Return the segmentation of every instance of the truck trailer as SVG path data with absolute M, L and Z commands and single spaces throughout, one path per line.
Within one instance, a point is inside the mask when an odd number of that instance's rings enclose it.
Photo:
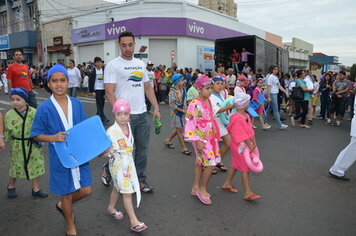
M 230 56 L 235 48 L 237 52 L 241 53 L 243 47 L 249 52 L 253 53 L 253 55 L 249 55 L 248 60 L 249 65 L 256 74 L 256 69 L 262 69 L 262 74 L 267 74 L 270 66 L 274 65 L 278 65 L 281 69 L 279 70 L 283 73 L 288 73 L 288 51 L 273 44 L 259 37 L 254 35 L 246 36 L 218 39 L 215 42 L 215 65 L 217 66 L 222 64 L 226 67 L 232 67 Z

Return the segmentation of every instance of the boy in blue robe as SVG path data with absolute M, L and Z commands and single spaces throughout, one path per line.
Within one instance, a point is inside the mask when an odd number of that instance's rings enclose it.
M 78 99 L 67 96 L 67 91 L 69 82 L 67 70 L 61 65 L 57 64 L 50 69 L 47 75 L 48 85 L 53 93 L 51 97 L 45 101 L 38 107 L 31 131 L 31 136 L 38 142 L 49 142 L 50 184 L 50 191 L 61 196 L 61 200 L 56 203 L 56 208 L 64 216 L 67 226 L 66 231 L 67 235 L 77 235 L 76 228 L 74 223 L 73 204 L 74 203 L 88 196 L 91 192 L 91 173 L 89 163 L 86 163 L 78 167 L 69 169 L 63 166 L 54 148 L 53 142 L 64 142 L 66 139 L 64 135 L 68 135 L 67 130 L 78 123 L 86 119 L 86 115 L 82 103 Z

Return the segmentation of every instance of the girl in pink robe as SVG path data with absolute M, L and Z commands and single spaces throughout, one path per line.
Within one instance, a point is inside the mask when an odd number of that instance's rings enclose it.
M 214 118 L 214 114 L 212 110 L 212 104 L 209 98 L 212 92 L 212 80 L 204 74 L 196 80 L 196 86 L 199 92 L 199 97 L 193 99 L 189 105 L 186 113 L 185 134 L 185 138 L 191 142 L 194 148 L 196 154 L 195 169 L 195 174 L 191 194 L 198 197 L 203 204 L 211 204 L 210 195 L 206 190 L 211 174 L 217 163 L 221 162 L 218 142 L 220 139 L 220 134 L 217 122 Z
M 250 170 L 246 164 L 244 157 L 242 152 L 243 148 L 249 148 L 251 153 L 256 147 L 255 134 L 252 125 L 250 117 L 245 111 L 249 108 L 250 96 L 246 94 L 241 93 L 234 99 L 234 104 L 237 109 L 237 112 L 230 119 L 227 129 L 230 134 L 232 138 L 230 145 L 231 155 L 231 170 L 230 170 L 222 188 L 227 191 L 237 193 L 237 187 L 232 186 L 232 182 L 233 178 L 236 173 L 236 170 L 240 170 L 245 193 L 244 194 L 244 200 L 256 200 L 260 198 L 260 196 L 252 192 L 250 188 L 249 181 L 249 172 Z

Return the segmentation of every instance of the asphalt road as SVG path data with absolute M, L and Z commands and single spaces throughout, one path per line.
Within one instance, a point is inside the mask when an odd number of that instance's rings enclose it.
M 256 137 L 265 169 L 261 174 L 252 174 L 250 179 L 252 190 L 261 195 L 261 199 L 255 202 L 247 202 L 243 200 L 243 190 L 239 174 L 234 178 L 234 183 L 241 191 L 236 194 L 222 191 L 221 187 L 226 174 L 220 172 L 211 179 L 208 189 L 212 196 L 213 205 L 208 206 L 202 205 L 197 198 L 190 195 L 191 184 L 193 179 L 194 157 L 181 154 L 177 140 L 173 141 L 177 149 L 172 150 L 165 147 L 162 143 L 170 131 L 168 105 L 161 105 L 163 126 L 161 135 L 155 135 L 151 125 L 150 150 L 147 170 L 148 182 L 156 190 L 151 194 L 143 194 L 140 208 L 136 210 L 139 219 L 145 222 L 150 227 L 142 235 L 240 235 L 244 236 L 261 235 L 324 235 L 356 235 L 355 219 L 356 213 L 356 174 L 354 165 L 347 173 L 351 180 L 350 182 L 341 182 L 328 176 L 328 170 L 339 153 L 349 142 L 350 121 L 345 121 L 341 127 L 327 126 L 317 119 L 310 130 L 302 129 L 298 127 L 290 127 L 286 130 L 279 130 L 271 119 L 272 128 L 268 131 L 256 130 Z M 21 179 L 17 183 L 18 198 L 9 200 L 6 195 L 6 186 L 8 182 L 9 150 L 0 151 L 0 234 L 5 236 L 20 235 L 38 236 L 47 235 L 65 235 L 65 223 L 63 217 L 57 212 L 55 205 L 60 197 L 52 194 L 46 199 L 34 199 L 31 195 L 31 182 Z M 91 196 L 75 205 L 75 213 L 78 233 L 83 236 L 100 235 L 131 235 L 128 216 L 118 223 L 106 213 L 111 187 L 106 187 L 100 182 L 101 167 L 106 158 L 97 158 L 92 161 L 93 191 Z M 95 101 L 91 98 L 81 98 L 89 116 L 96 114 Z M 8 97 L 1 92 L 0 99 L 0 109 L 3 114 L 10 108 Z M 42 190 L 48 191 L 48 171 L 41 179 Z M 42 102 L 49 95 L 41 90 L 37 101 Z M 113 118 L 107 105 L 105 109 L 112 123 Z M 230 156 L 224 158 L 226 166 L 230 166 Z M 123 210 L 121 198 L 117 209 Z M 47 148 L 43 149 L 47 160 Z M 45 168 L 48 170 L 48 160 Z

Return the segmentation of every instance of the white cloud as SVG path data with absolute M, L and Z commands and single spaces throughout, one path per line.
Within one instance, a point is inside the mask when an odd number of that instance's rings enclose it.
M 339 57 L 339 61 L 344 64 L 349 66 L 356 62 L 356 0 L 256 0 L 239 0 L 241 1 L 234 1 L 238 3 L 238 17 L 240 21 L 259 28 L 282 36 L 284 41 L 289 41 L 292 37 L 296 37 L 314 44 L 314 52 L 322 52 L 328 55 L 334 55 Z M 197 3 L 199 1 L 191 0 L 189 2 Z

